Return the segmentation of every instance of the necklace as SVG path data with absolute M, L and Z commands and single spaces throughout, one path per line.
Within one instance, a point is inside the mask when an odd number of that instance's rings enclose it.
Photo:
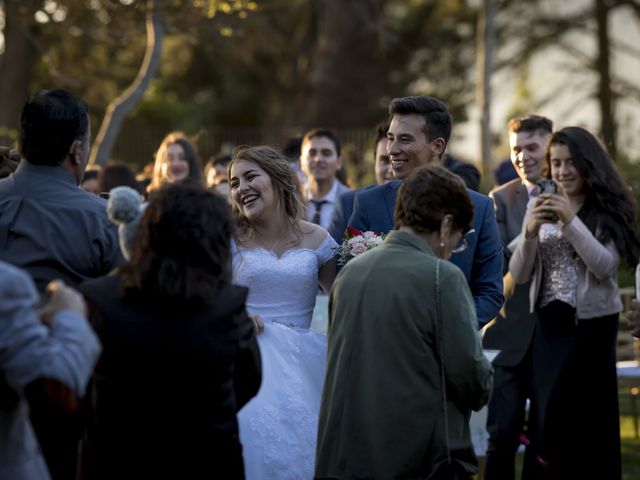
M 286 251 L 288 247 L 291 243 L 291 241 L 287 241 L 282 245 L 282 239 L 285 228 L 282 228 L 278 235 L 274 241 L 270 243 L 266 242 L 264 239 L 256 229 L 253 230 L 257 239 L 263 248 L 274 253 L 278 256 L 280 256 Z

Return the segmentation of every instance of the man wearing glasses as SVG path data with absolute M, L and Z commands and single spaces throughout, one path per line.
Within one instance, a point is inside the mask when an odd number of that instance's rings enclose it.
M 359 193 L 354 201 L 354 211 L 349 223 L 351 227 L 360 230 L 387 233 L 394 228 L 394 210 L 398 185 L 409 173 L 420 166 L 440 163 L 451 134 L 452 119 L 445 104 L 435 97 L 419 96 L 393 99 L 389 107 L 391 122 L 387 136 L 388 140 L 387 149 L 394 175 L 397 180 Z M 492 201 L 488 197 L 469 190 L 469 194 L 474 205 L 473 229 L 465 235 L 458 252 L 453 254 L 450 260 L 461 269 L 466 278 L 474 298 L 478 322 L 480 327 L 496 316 L 502 306 L 504 299 L 502 292 L 502 262 L 503 254 Z M 464 248 L 465 241 L 469 248 Z

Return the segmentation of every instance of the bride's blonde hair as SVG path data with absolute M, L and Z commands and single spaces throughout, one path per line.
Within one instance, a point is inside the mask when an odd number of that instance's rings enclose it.
M 297 237 L 299 243 L 303 236 L 299 221 L 305 217 L 306 205 L 300 193 L 297 176 L 288 161 L 278 149 L 270 146 L 239 146 L 234 151 L 227 170 L 228 175 L 231 179 L 231 169 L 236 161 L 241 160 L 252 162 L 265 171 L 271 180 L 275 195 L 277 205 L 283 217 Z M 253 227 L 250 222 L 241 212 L 236 203 L 232 202 L 232 212 L 235 220 L 237 232 L 240 238 L 250 237 L 253 233 Z

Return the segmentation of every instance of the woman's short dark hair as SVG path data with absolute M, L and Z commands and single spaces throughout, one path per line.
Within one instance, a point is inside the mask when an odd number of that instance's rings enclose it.
M 21 116 L 21 153 L 31 164 L 56 166 L 62 164 L 68 154 L 74 141 L 85 139 L 89 126 L 88 109 L 86 104 L 79 98 L 63 90 L 42 90 L 33 95 L 24 107 Z
M 409 227 L 417 232 L 424 233 L 438 231 L 445 215 L 452 215 L 453 229 L 467 232 L 471 228 L 474 211 L 474 207 L 464 182 L 460 178 L 443 167 L 435 165 L 429 165 L 415 170 L 404 180 L 399 188 L 395 210 L 396 228 L 403 226 Z
M 231 282 L 231 258 L 230 245 L 232 234 L 232 222 L 228 202 L 214 192 L 195 182 L 186 181 L 162 186 L 150 194 L 148 205 L 143 214 L 138 232 L 134 241 L 131 261 L 123 270 L 124 285 L 128 293 L 141 293 L 180 303 L 191 302 L 204 303 L 214 301 L 219 290 Z

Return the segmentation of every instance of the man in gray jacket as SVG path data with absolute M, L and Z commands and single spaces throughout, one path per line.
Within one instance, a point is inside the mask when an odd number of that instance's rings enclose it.
M 486 480 L 507 480 L 515 478 L 515 458 L 524 426 L 526 400 L 529 395 L 531 375 L 531 347 L 537 319 L 535 314 L 529 312 L 529 284 L 516 285 L 508 270 L 509 260 L 518 240 L 529 199 L 538 194 L 536 183 L 543 175 L 546 167 L 545 142 L 552 130 L 552 121 L 539 115 L 530 115 L 512 119 L 508 125 L 511 160 L 520 177 L 490 191 L 489 196 L 493 198 L 496 210 L 496 217 L 504 253 L 504 287 L 505 305 L 497 317 L 485 327 L 483 346 L 488 349 L 497 349 L 501 352 L 494 361 L 494 388 L 489 405 L 487 427 L 490 435 L 485 470 Z

